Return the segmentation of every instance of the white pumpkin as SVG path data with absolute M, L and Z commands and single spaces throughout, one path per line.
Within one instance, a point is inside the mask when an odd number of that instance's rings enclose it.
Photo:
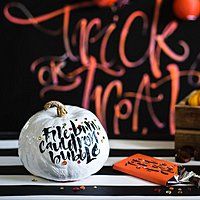
M 26 169 L 33 174 L 50 180 L 61 181 L 70 181 L 79 180 L 97 172 L 102 168 L 108 157 L 109 153 L 109 144 L 106 132 L 97 117 L 91 112 L 85 109 L 79 107 L 67 105 L 65 106 L 59 102 L 55 101 L 51 101 L 45 105 L 45 109 L 32 116 L 27 122 L 21 131 L 19 139 L 19 156 Z

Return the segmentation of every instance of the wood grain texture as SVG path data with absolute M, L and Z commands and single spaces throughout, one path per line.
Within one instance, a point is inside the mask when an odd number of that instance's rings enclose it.
M 200 106 L 189 106 L 187 103 L 189 97 L 196 92 L 196 90 L 191 93 L 175 106 L 175 118 L 176 128 L 184 129 L 196 129 L 200 130 Z
M 184 146 L 193 146 L 191 147 L 195 148 L 200 146 L 200 130 L 192 130 L 180 129 L 176 129 L 175 138 L 175 149 L 176 149 L 180 148 Z
M 194 148 L 199 147 L 200 145 L 200 106 L 191 106 L 187 104 L 189 97 L 195 93 L 196 93 L 196 90 L 195 90 L 186 97 L 175 106 L 175 121 L 176 125 L 175 142 L 175 148 L 176 150 L 184 146 L 190 146 Z

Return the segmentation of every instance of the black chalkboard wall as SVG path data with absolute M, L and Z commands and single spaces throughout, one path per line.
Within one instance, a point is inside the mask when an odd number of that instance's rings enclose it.
M 164 139 L 162 140 L 173 139 L 174 131 L 174 104 L 194 89 L 199 87 L 198 82 L 200 68 L 198 58 L 200 50 L 200 25 L 199 20 L 193 21 L 182 21 L 176 18 L 173 13 L 171 0 L 134 0 L 127 6 L 121 9 L 111 8 L 98 8 L 85 1 L 73 1 L 59 0 L 55 1 L 23 0 L 19 1 L 1 1 L 0 31 L 1 67 L 1 100 L 0 131 L 19 131 L 27 119 L 37 111 L 41 110 L 45 102 L 55 99 L 65 103 L 85 107 L 97 114 L 108 131 L 109 138 Z

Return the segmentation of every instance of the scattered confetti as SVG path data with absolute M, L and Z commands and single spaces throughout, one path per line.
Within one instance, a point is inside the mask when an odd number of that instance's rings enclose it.
M 169 190 L 174 190 L 174 187 L 169 187 Z
M 166 194 L 171 194 L 172 193 L 169 189 L 168 191 L 167 189 Z
M 154 192 L 156 192 L 160 193 L 161 192 L 161 188 L 156 188 L 155 187 Z
M 71 189 L 75 192 L 80 191 L 80 188 L 78 187 L 74 187 Z
M 65 159 L 62 163 L 62 165 L 66 165 L 67 163 L 67 161 Z
M 65 128 L 66 124 L 65 122 L 63 125 L 63 128 Z
M 80 186 L 81 191 L 82 190 L 85 190 L 86 189 L 85 186 L 81 185 L 83 186 Z

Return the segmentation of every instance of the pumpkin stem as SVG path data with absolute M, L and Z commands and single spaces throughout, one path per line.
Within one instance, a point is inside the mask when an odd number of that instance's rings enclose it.
M 50 108 L 55 107 L 57 108 L 57 115 L 58 117 L 62 117 L 66 115 L 67 113 L 66 109 L 64 105 L 58 101 L 51 101 L 47 102 L 44 106 L 45 111 L 46 110 Z

